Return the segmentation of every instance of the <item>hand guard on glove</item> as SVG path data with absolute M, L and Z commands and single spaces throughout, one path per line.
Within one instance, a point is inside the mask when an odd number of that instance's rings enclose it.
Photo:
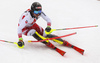
M 19 41 L 18 44 L 18 46 L 22 47 L 24 44 L 24 42 Z
M 49 26 L 48 25 L 45 29 L 45 31 L 50 32 L 51 31 L 51 27 Z
M 53 31 L 50 26 L 47 26 L 45 29 L 45 33 L 48 35 L 53 32 Z
M 24 46 L 24 42 L 22 38 L 19 38 L 18 44 L 17 42 L 19 48 L 23 48 Z

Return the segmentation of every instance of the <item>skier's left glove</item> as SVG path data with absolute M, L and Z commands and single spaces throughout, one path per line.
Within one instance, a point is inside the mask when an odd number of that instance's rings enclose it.
M 53 32 L 50 26 L 47 26 L 45 29 L 45 33 L 48 35 Z
M 50 32 L 51 31 L 51 27 L 49 26 L 48 25 L 45 29 L 45 31 Z

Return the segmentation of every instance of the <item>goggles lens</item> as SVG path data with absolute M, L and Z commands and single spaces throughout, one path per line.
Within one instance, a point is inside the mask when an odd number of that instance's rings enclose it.
M 41 9 L 40 11 L 34 11 L 34 14 L 40 14 L 41 13 Z

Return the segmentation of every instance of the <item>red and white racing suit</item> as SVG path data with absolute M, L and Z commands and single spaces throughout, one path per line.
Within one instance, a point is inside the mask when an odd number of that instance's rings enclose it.
M 41 27 L 36 23 L 37 19 L 40 17 L 42 17 L 46 22 L 47 20 L 47 26 L 51 26 L 51 21 L 42 11 L 41 14 L 42 15 L 38 16 L 38 18 L 35 18 L 31 16 L 30 12 L 29 11 L 28 9 L 27 11 L 25 11 L 22 15 L 19 20 L 18 27 L 18 37 L 21 38 L 22 38 L 22 34 L 26 35 L 27 36 L 32 36 L 36 31 L 41 35 L 45 37 L 46 35 L 42 27 Z

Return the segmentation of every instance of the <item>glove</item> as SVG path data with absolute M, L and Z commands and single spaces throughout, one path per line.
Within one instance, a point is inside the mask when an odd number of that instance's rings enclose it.
M 19 48 L 23 48 L 24 47 L 24 43 L 22 38 L 19 38 L 18 44 L 17 42 Z
M 20 47 L 24 46 L 24 42 L 20 41 L 18 43 L 19 48 Z
M 45 33 L 48 35 L 52 33 L 53 31 L 50 26 L 47 26 L 45 29 Z
M 50 32 L 51 31 L 51 27 L 49 26 L 48 25 L 45 29 L 45 31 Z

